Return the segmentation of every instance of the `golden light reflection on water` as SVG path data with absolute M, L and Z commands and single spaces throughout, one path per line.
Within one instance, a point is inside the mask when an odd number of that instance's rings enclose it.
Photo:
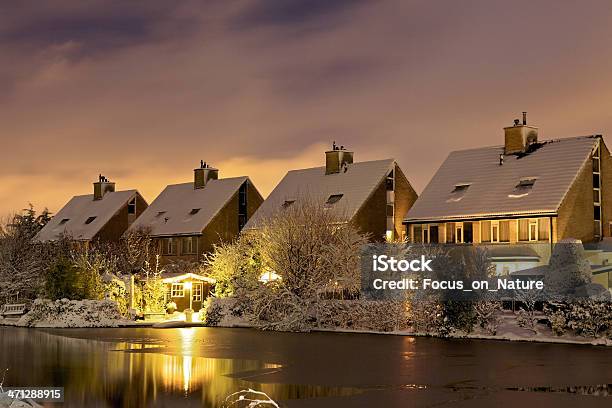
M 108 406 L 139 407 L 155 405 L 180 405 L 181 401 L 198 401 L 204 407 L 220 407 L 226 396 L 242 389 L 251 388 L 263 391 L 276 400 L 325 396 L 340 396 L 356 394 L 357 390 L 347 387 L 332 387 L 296 384 L 263 383 L 266 374 L 283 369 L 282 365 L 258 360 L 211 358 L 205 356 L 207 338 L 194 328 L 178 331 L 156 332 L 155 336 L 138 343 L 127 341 L 105 342 L 48 335 L 40 332 L 17 332 L 18 336 L 0 337 L 0 344 L 3 350 L 17 350 L 21 348 L 31 361 L 43 362 L 47 370 L 30 371 L 25 367 L 23 358 L 16 359 L 10 366 L 19 362 L 22 366 L 21 372 L 30 373 L 26 379 L 14 379 L 15 383 L 22 381 L 33 381 L 38 384 L 52 384 L 65 386 L 67 398 L 78 403 L 74 406 Z

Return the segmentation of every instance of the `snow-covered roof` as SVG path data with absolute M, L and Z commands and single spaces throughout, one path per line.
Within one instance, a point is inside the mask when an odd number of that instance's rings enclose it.
M 199 235 L 218 213 L 238 191 L 240 187 L 249 177 L 241 177 L 227 178 L 208 181 L 204 188 L 194 189 L 193 182 L 169 185 L 159 195 L 129 228 L 134 229 L 145 227 L 151 229 L 151 236 L 195 235 Z
M 113 216 L 131 200 L 139 194 L 136 190 L 124 190 L 126 191 L 108 192 L 99 200 L 94 200 L 93 194 L 77 196 L 73 197 L 48 223 L 37 235 L 35 239 L 42 242 L 56 240 L 63 234 L 67 235 L 76 240 L 92 240 L 101 229 L 110 221 Z
M 515 215 L 555 214 L 596 144 L 596 136 L 583 136 L 543 142 L 539 148 L 524 156 L 506 155 L 501 166 L 500 156 L 503 152 L 503 146 L 487 147 L 451 152 L 405 217 L 405 222 L 437 221 Z M 522 182 L 525 186 L 517 188 Z
M 312 168 L 289 171 L 246 224 L 245 228 L 257 228 L 258 223 L 272 216 L 285 205 L 300 199 L 307 199 L 324 204 L 334 195 L 341 196 L 337 201 L 330 205 L 330 209 L 340 216 L 351 219 L 357 212 L 394 167 L 396 162 L 392 159 L 359 162 L 348 165 L 345 171 L 333 174 L 325 174 L 326 170 L 325 166 Z

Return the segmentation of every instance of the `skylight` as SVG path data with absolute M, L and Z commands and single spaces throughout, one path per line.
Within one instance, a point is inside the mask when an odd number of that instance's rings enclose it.
M 69 220 L 70 219 L 64 218 L 66 219 L 62 219 L 59 224 L 59 225 L 63 225 L 67 223 Z
M 283 204 L 282 205 L 283 208 L 286 208 L 290 206 L 294 203 L 295 203 L 296 200 L 285 200 Z
M 518 184 L 515 186 L 514 191 L 507 197 L 514 198 L 519 198 L 528 195 L 531 191 L 537 179 L 533 177 L 525 178 L 520 179 Z
M 466 183 L 459 183 L 461 184 L 456 184 L 451 192 L 447 202 L 453 202 L 460 201 L 464 196 L 467 193 L 469 186 L 470 188 L 470 184 Z
M 334 194 L 329 196 L 325 204 L 328 205 L 332 205 L 338 202 L 343 196 L 343 194 Z
M 167 212 L 165 211 L 160 211 L 156 214 L 156 218 L 157 216 L 158 218 L 162 216 Z
M 96 216 L 92 216 L 88 218 L 85 222 L 85 224 L 89 224 L 93 222 L 97 217 Z
M 191 210 L 189 214 L 192 215 L 193 215 L 197 214 L 200 210 L 200 208 L 195 208 Z

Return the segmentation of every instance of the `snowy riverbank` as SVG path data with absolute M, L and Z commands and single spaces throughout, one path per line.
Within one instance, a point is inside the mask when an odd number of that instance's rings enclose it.
M 108 300 L 80 300 L 80 301 L 64 299 L 53 301 L 45 299 L 36 299 L 32 305 L 31 309 L 23 316 L 19 318 L 0 318 L 0 325 L 24 327 L 55 328 L 80 328 L 103 327 L 118 327 L 125 323 L 131 322 L 123 318 L 119 312 L 115 302 Z

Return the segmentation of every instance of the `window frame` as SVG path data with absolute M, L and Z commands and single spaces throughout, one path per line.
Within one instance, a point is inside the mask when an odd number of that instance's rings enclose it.
M 135 197 L 129 201 L 127 207 L 127 211 L 129 215 L 136 214 L 137 210 L 137 206 L 136 197 Z
M 334 205 L 340 201 L 343 198 L 344 194 L 342 193 L 339 193 L 335 194 L 330 194 L 325 203 L 326 208 L 327 207 L 330 207 Z
M 192 292 L 191 294 L 193 303 L 194 302 L 202 302 L 203 292 L 203 287 L 202 283 L 193 282 L 192 285 Z
M 529 242 L 533 242 L 538 241 L 539 229 L 539 220 L 537 219 L 529 219 L 528 224 L 528 240 Z M 534 228 L 534 234 L 532 234 L 532 228 Z
M 493 243 L 500 243 L 500 225 L 499 220 L 492 220 L 491 223 L 491 229 L 490 234 L 492 244 Z M 496 234 L 494 234 L 494 231 L 496 231 Z
M 171 286 L 171 297 L 174 298 L 181 298 L 185 296 L 185 292 L 184 283 L 172 283 Z
M 175 255 L 176 253 L 176 245 L 174 242 L 174 238 L 172 237 L 162 238 L 162 254 L 168 256 Z

